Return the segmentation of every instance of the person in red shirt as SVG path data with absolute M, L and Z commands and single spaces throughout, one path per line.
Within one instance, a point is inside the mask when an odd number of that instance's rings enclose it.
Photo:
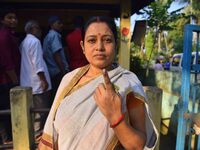
M 87 61 L 86 59 L 82 49 L 80 45 L 80 41 L 82 40 L 82 32 L 83 18 L 80 16 L 76 16 L 73 21 L 75 29 L 67 35 L 65 39 L 67 47 L 65 51 L 67 55 L 69 62 L 69 67 L 71 71 L 79 67 L 81 67 L 89 63 Z
M 10 109 L 10 103 L 9 92 L 11 88 L 19 84 L 19 80 L 20 60 L 20 54 L 18 45 L 18 41 L 15 35 L 14 34 L 14 30 L 17 25 L 18 21 L 16 15 L 15 10 L 11 9 L 12 8 L 6 9 L 1 9 L 0 14 L 0 65 L 0 110 Z M 4 126 L 7 134 L 8 139 L 12 139 L 11 124 L 11 120 L 10 116 L 6 115 L 7 116 L 1 116 L 0 119 L 1 124 Z

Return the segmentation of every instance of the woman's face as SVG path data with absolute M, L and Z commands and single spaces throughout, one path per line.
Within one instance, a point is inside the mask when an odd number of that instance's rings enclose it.
M 116 45 L 113 33 L 106 23 L 102 22 L 96 22 L 90 24 L 85 33 L 84 44 L 82 41 L 81 44 L 83 51 L 88 61 L 93 67 L 101 69 L 109 67 L 112 63 L 114 59 L 115 55 L 115 51 Z

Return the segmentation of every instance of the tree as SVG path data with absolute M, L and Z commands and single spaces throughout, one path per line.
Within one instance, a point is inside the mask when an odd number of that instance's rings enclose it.
M 189 23 L 190 20 L 189 17 L 190 16 L 178 19 L 170 24 L 174 24 L 172 25 L 176 26 L 176 28 L 172 30 L 171 29 L 168 33 L 168 43 L 169 49 L 173 49 L 170 54 L 172 55 L 172 53 L 181 53 L 183 49 L 183 38 L 184 28 L 185 24 Z
M 168 12 L 168 10 L 170 6 L 173 1 L 174 0 L 167 0 L 163 1 L 157 1 L 150 4 L 147 8 L 143 10 L 146 15 L 147 13 L 148 25 L 151 30 L 155 31 L 155 39 L 153 39 L 158 41 L 157 46 L 157 47 L 158 48 L 153 48 L 158 50 L 158 52 L 161 52 L 161 35 L 163 31 L 168 31 L 173 29 L 175 27 L 170 24 L 170 23 L 179 18 L 183 14 L 178 13 L 176 13 L 180 11 L 180 9 L 172 12 Z M 155 47 L 155 45 L 153 46 Z
M 152 31 L 149 31 L 146 36 L 145 45 L 146 53 L 146 57 L 149 58 L 150 58 L 152 54 L 151 55 L 153 47 L 154 45 L 153 46 L 154 40 L 154 36 Z
M 190 16 L 190 23 L 193 23 L 195 21 L 196 24 L 200 24 L 200 0 L 175 0 L 181 3 L 188 3 L 187 7 L 185 7 L 184 12 L 187 16 Z
M 153 46 L 151 46 L 151 48 L 150 53 L 148 49 L 149 57 L 147 63 L 147 68 L 146 75 L 148 75 L 149 65 L 151 60 L 151 56 L 155 54 L 161 53 L 162 49 L 161 40 L 162 35 L 164 35 L 163 37 L 165 43 L 165 47 L 167 50 L 168 52 L 168 47 L 166 37 L 164 37 L 165 35 L 162 33 L 165 31 L 169 31 L 173 29 L 174 29 L 174 25 L 170 23 L 177 19 L 182 17 L 183 14 L 179 13 L 181 9 L 171 12 L 167 12 L 170 7 L 173 0 L 159 0 L 150 4 L 147 8 L 143 9 L 140 13 L 146 15 L 147 17 L 147 21 L 149 29 L 149 32 L 153 33 L 155 35 L 152 35 L 153 39 Z M 149 43 L 148 42 L 147 40 L 145 44 Z M 156 42 L 157 41 L 159 42 Z
M 146 75 L 148 74 L 148 70 L 152 54 L 153 53 L 158 54 L 156 53 L 160 53 L 162 49 L 161 44 L 161 38 L 163 34 L 161 34 L 165 31 L 168 31 L 173 29 L 174 28 L 173 24 L 170 23 L 176 20 L 182 16 L 182 14 L 177 12 L 180 12 L 181 9 L 172 12 L 168 12 L 168 10 L 170 7 L 173 0 L 160 0 L 152 3 L 140 13 L 141 13 L 147 16 L 147 21 L 149 29 L 150 32 L 154 33 L 153 37 L 153 45 L 151 50 L 149 54 L 149 57 L 147 63 L 147 70 Z M 167 42 L 166 38 L 162 38 L 166 40 L 162 40 L 164 41 Z M 165 46 L 165 48 L 168 48 L 168 46 Z M 156 41 L 158 41 L 157 44 L 156 46 Z M 165 44 L 167 44 L 166 42 Z M 168 49 L 167 50 L 168 52 Z

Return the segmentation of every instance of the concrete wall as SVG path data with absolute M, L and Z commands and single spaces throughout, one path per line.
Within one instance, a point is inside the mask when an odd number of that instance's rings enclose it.
M 138 75 L 143 85 L 154 86 L 156 86 L 162 89 L 163 90 L 162 99 L 162 103 L 161 118 L 164 119 L 166 118 L 171 119 L 167 121 L 167 126 L 169 126 L 169 124 L 174 127 L 171 127 L 173 133 L 176 134 L 177 118 L 178 118 L 177 113 L 177 104 L 181 94 L 181 79 L 182 73 L 180 72 L 162 71 L 158 71 L 156 72 L 152 70 L 151 69 L 148 75 L 149 76 L 145 76 L 145 70 L 141 71 L 140 76 Z M 192 100 L 191 102 L 192 96 L 192 89 L 194 89 L 194 86 L 192 85 L 194 82 L 194 74 L 191 74 L 191 78 L 190 83 L 191 83 L 190 92 L 190 98 L 191 98 L 189 102 L 189 110 L 191 110 L 192 106 Z M 199 99 L 200 97 L 200 88 L 198 85 L 197 90 L 197 95 L 196 99 Z M 198 76 L 198 84 L 200 80 L 200 76 Z M 197 110 L 197 102 L 195 106 Z M 171 123 L 168 122 L 170 121 Z
M 150 110 L 152 115 L 152 119 L 159 133 L 160 133 L 161 123 L 161 113 L 162 97 L 162 90 L 160 88 L 153 86 L 144 86 L 144 89 L 146 94 L 148 98 L 149 104 L 148 102 Z M 155 148 L 155 150 L 159 150 L 160 148 L 160 136 L 157 144 Z

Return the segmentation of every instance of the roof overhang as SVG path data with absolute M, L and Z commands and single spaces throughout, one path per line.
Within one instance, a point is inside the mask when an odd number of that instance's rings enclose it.
M 14 7 L 19 10 L 33 10 L 33 11 L 38 9 L 47 10 L 59 10 L 57 9 L 64 10 L 74 10 L 81 11 L 87 10 L 96 11 L 103 11 L 108 12 L 110 16 L 117 17 L 121 16 L 120 15 L 120 5 L 121 1 L 119 0 L 27 0 L 1 0 L 0 4 L 0 8 L 2 8 L 6 6 L 10 6 Z M 132 9 L 131 14 L 133 14 L 137 12 L 144 7 L 148 5 L 155 0 L 132 0 Z

